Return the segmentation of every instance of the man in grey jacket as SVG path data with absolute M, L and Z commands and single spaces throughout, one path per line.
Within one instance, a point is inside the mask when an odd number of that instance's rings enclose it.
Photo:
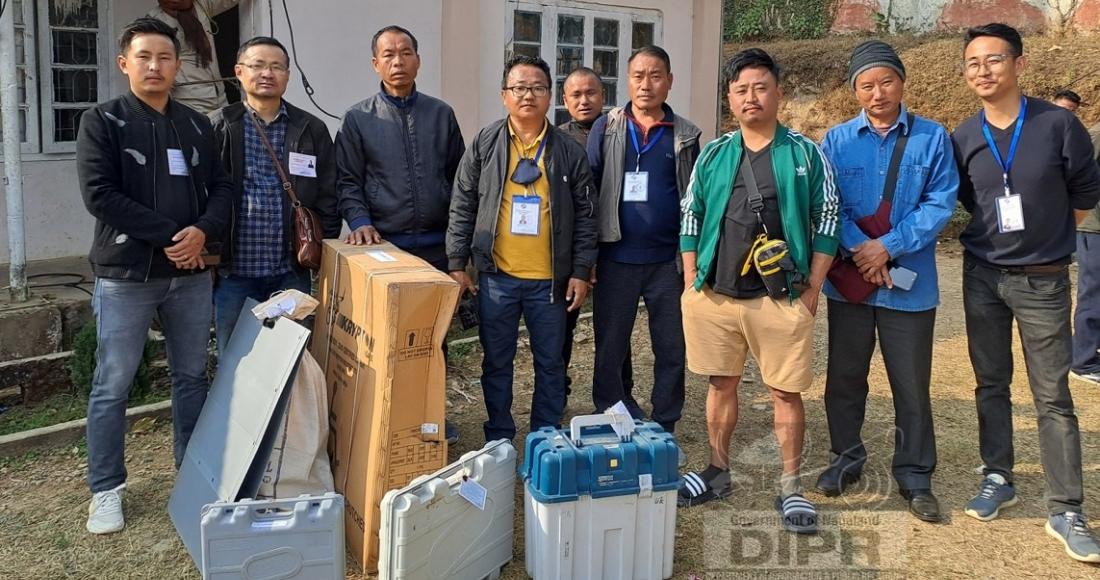
M 680 201 L 687 187 L 699 149 L 700 129 L 677 114 L 665 103 L 673 81 L 668 53 L 656 45 L 637 49 L 628 61 L 628 89 L 631 103 L 614 109 L 594 124 L 588 142 L 588 154 L 595 180 L 599 185 L 599 254 L 593 316 L 596 346 L 593 401 L 599 413 L 621 400 L 636 419 L 645 414 L 624 386 L 621 374 L 623 363 L 630 353 L 631 337 L 640 297 L 646 301 L 654 359 L 654 380 L 651 398 L 653 419 L 671 433 L 682 412 L 685 389 L 685 350 L 680 304 L 684 281 L 677 263 Z
M 444 247 L 451 187 L 457 167 L 464 150 L 462 135 L 452 108 L 442 101 L 417 91 L 415 81 L 420 64 L 417 39 L 409 31 L 398 26 L 387 26 L 376 33 L 372 41 L 373 65 L 381 80 L 381 91 L 347 110 L 336 138 L 337 184 L 340 211 L 352 231 L 346 241 L 353 244 L 375 244 L 384 239 L 445 271 L 447 262 Z
M 511 413 L 514 364 L 520 315 L 526 320 L 535 367 L 535 384 L 530 417 L 530 430 L 560 424 L 565 403 L 562 349 L 567 312 L 579 309 L 588 294 L 588 282 L 596 255 L 596 226 L 593 182 L 583 149 L 567 134 L 546 121 L 552 83 L 549 66 L 541 59 L 517 54 L 505 66 L 501 95 L 509 116 L 482 128 L 464 155 L 455 179 L 446 241 L 450 276 L 479 297 L 480 339 L 484 351 L 481 380 L 488 418 L 484 425 L 486 441 L 514 438 L 517 429 Z M 480 275 L 480 289 L 475 289 L 465 270 L 471 258 Z

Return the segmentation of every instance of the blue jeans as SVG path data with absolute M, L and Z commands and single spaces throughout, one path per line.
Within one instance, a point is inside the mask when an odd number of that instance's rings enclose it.
M 308 269 L 297 273 L 292 270 L 280 275 L 254 278 L 231 275 L 221 275 L 214 291 L 215 326 L 219 356 L 223 351 L 224 346 L 228 344 L 239 315 L 247 299 L 251 298 L 261 302 L 265 301 L 273 294 L 284 290 L 295 289 L 307 294 L 311 294 L 311 278 Z
M 1068 383 L 1071 359 L 1070 284 L 1067 270 L 1052 274 L 1033 274 L 1010 271 L 980 263 L 967 255 L 964 259 L 963 294 L 969 352 L 977 383 L 976 396 L 979 424 L 979 447 L 986 474 L 997 473 L 1012 482 L 1014 461 L 1011 385 L 1013 373 L 1012 328 L 1015 318 L 1021 340 L 1029 385 L 1037 413 L 1040 456 L 1047 487 L 1047 505 L 1051 514 L 1080 510 L 1083 498 L 1081 441 L 1078 421 Z
M 1100 311 L 1100 234 L 1081 232 L 1077 232 L 1077 259 L 1078 263 L 1077 302 L 1074 318 L 1073 353 L 1072 369 L 1079 374 L 1100 373 Z
M 88 407 L 87 438 L 88 466 L 88 484 L 93 493 L 115 488 L 127 480 L 124 458 L 125 416 L 130 389 L 140 362 L 154 313 L 158 314 L 164 332 L 168 363 L 172 379 L 172 411 L 175 464 L 179 466 L 207 395 L 207 350 L 210 334 L 212 279 L 209 272 L 172 278 L 153 279 L 146 282 L 100 278 L 96 280 L 92 303 L 97 325 L 96 367 Z
M 534 363 L 535 383 L 530 420 L 530 431 L 547 426 L 559 427 L 565 404 L 565 366 L 561 355 L 566 323 L 566 306 L 563 300 L 551 301 L 551 282 L 519 279 L 505 274 L 481 273 L 479 284 L 480 341 L 484 352 L 481 380 L 488 418 L 484 425 L 485 441 L 514 438 L 517 429 L 512 414 L 514 361 L 517 349 L 518 329 L 521 313 L 527 326 Z

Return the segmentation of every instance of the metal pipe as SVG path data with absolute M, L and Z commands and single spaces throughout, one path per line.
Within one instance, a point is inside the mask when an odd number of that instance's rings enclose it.
M 3 161 L 10 263 L 9 268 L 10 279 L 9 288 L 12 300 L 16 302 L 26 302 L 29 297 L 27 282 L 21 156 L 21 139 L 18 88 L 15 47 L 14 4 L 9 1 L 0 18 L 0 118 L 3 129 Z

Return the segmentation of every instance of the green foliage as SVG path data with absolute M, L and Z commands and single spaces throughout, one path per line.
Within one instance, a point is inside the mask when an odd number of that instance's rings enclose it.
M 832 23 L 835 0 L 724 0 L 724 35 L 727 40 L 738 41 L 779 39 L 806 39 L 819 38 L 827 34 Z
M 71 380 L 75 389 L 85 400 L 90 396 L 93 378 L 96 365 L 95 356 L 97 346 L 96 325 L 94 320 L 87 323 L 73 339 L 73 353 L 69 364 Z M 152 391 L 152 382 L 150 370 L 150 365 L 156 354 L 156 347 L 153 341 L 147 340 L 144 347 L 142 358 L 136 373 L 130 393 L 130 401 L 144 399 Z

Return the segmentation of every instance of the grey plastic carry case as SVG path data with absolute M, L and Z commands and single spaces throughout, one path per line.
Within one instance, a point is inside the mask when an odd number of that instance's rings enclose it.
M 245 500 L 238 502 L 209 504 L 203 508 L 201 521 L 202 571 L 204 580 L 345 580 L 344 499 L 340 494 L 328 493 L 320 496 L 303 496 L 293 499 L 269 500 Z
M 516 470 L 516 452 L 510 442 L 502 439 L 487 444 L 483 449 L 465 454 L 457 461 L 435 473 L 415 479 L 405 488 L 389 491 L 381 502 L 379 580 L 478 580 L 499 578 L 501 568 L 512 560 Z M 460 487 L 468 479 L 484 488 L 484 511 L 459 494 Z

